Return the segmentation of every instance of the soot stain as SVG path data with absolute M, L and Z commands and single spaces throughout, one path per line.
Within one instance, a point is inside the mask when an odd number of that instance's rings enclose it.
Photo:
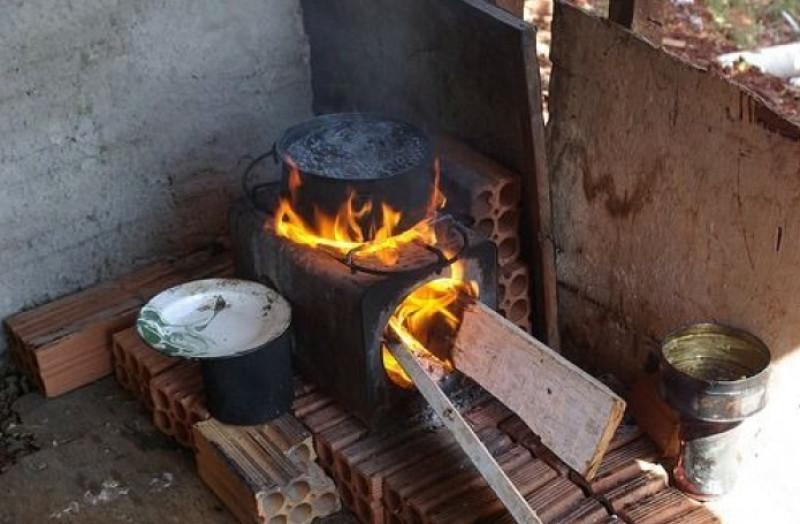
M 647 165 L 635 176 L 636 181 L 632 191 L 625 190 L 621 192 L 617 187 L 614 177 L 609 172 L 603 172 L 594 177 L 589 166 L 588 154 L 584 145 L 576 143 L 571 143 L 566 146 L 562 153 L 565 156 L 570 155 L 581 175 L 583 190 L 587 201 L 591 203 L 600 199 L 609 215 L 614 218 L 625 218 L 634 216 L 642 210 L 650 197 L 659 176 L 664 170 L 665 161 L 663 155 L 646 161 Z

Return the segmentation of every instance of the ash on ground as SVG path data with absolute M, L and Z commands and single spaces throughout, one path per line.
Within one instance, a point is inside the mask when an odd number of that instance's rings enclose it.
M 452 384 L 443 383 L 443 387 L 448 393 L 448 397 L 455 407 L 462 415 L 471 408 L 491 397 L 486 391 L 473 381 L 463 376 L 459 377 L 455 376 L 457 374 L 452 374 L 442 380 L 444 381 L 452 381 Z M 422 403 L 419 410 L 412 415 L 406 427 L 420 427 L 427 430 L 432 431 L 437 429 L 444 425 L 440 418 L 432 408 L 426 403 Z

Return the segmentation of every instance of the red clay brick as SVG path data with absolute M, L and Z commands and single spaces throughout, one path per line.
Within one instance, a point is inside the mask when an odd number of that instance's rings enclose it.
M 575 509 L 584 499 L 584 495 L 579 488 L 564 477 L 559 476 L 525 497 L 531 507 L 545 524 L 558 520 Z M 514 524 L 516 520 L 506 511 L 489 522 L 493 524 Z
M 302 420 L 310 414 L 329 405 L 333 404 L 333 400 L 329 397 L 319 392 L 315 391 L 299 397 L 295 399 L 292 405 L 292 410 L 295 416 Z
M 458 502 L 476 497 L 486 488 L 485 481 L 473 467 L 462 473 L 452 477 L 445 482 L 409 499 L 407 503 L 412 513 L 422 520 L 433 517 L 434 513 L 441 516 L 436 519 L 445 518 L 441 515 L 452 516 L 454 511 L 462 511 L 465 507 Z M 518 468 L 532 459 L 529 451 L 522 447 L 517 446 L 497 458 L 498 464 L 507 472 Z M 481 494 L 481 500 L 485 501 L 486 497 Z M 467 496 L 469 492 L 473 496 Z M 492 498 L 496 499 L 492 492 Z
M 175 269 L 186 260 L 162 261 L 146 266 L 118 279 L 54 301 L 30 311 L 17 314 L 7 319 L 7 325 L 12 335 L 12 348 L 22 368 L 47 396 L 53 397 L 89 383 L 113 372 L 112 334 L 133 325 L 140 307 L 154 294 L 171 285 L 189 280 L 198 275 L 209 276 L 215 271 L 223 271 L 224 267 L 215 261 L 221 258 L 217 256 L 185 272 Z M 226 271 L 230 269 L 230 254 L 227 254 L 228 264 Z
M 419 435 L 420 430 L 416 429 L 412 429 L 401 433 L 389 435 L 371 435 L 348 446 L 340 450 L 333 452 L 334 460 L 334 474 L 337 479 L 341 479 L 349 483 L 354 483 L 352 468 L 357 464 L 382 453 Z
M 564 477 L 559 477 L 527 496 L 526 499 L 542 520 L 547 521 L 554 520 L 560 516 L 572 510 L 584 497 L 583 492 L 574 484 Z
M 514 415 L 499 423 L 500 429 L 505 432 L 516 442 L 530 450 L 537 457 L 544 461 L 561 475 L 566 477 L 570 472 L 570 468 L 565 464 L 553 453 L 541 443 L 540 439 L 533 432 L 518 416 Z
M 662 469 L 661 470 L 650 471 L 608 491 L 602 497 L 610 506 L 616 513 L 622 508 L 644 498 L 652 495 L 666 488 L 668 480 L 666 472 Z
M 383 484 L 386 477 L 408 466 L 414 465 L 434 455 L 438 449 L 444 447 L 451 438 L 448 432 L 443 430 L 434 433 L 424 434 L 407 442 L 370 459 L 353 466 L 352 471 L 354 478 L 353 482 L 359 494 L 366 498 L 379 499 L 383 498 Z
M 449 522 L 476 521 L 482 521 L 490 516 L 504 512 L 504 507 L 493 491 L 485 482 L 481 480 L 481 487 L 462 497 L 464 501 L 451 503 L 449 507 L 432 517 L 432 521 L 444 524 Z M 529 495 L 557 477 L 557 473 L 545 463 L 538 459 L 532 457 L 517 468 L 507 472 L 511 481 L 523 496 Z
M 622 508 L 617 512 L 627 524 L 665 524 L 675 522 L 678 518 L 688 514 L 698 508 L 701 504 L 691 499 L 676 489 L 669 487 L 651 496 L 643 498 L 635 503 Z
M 408 468 L 388 477 L 385 481 L 384 497 L 387 501 L 387 505 L 394 511 L 408 512 L 407 504 L 414 497 L 433 488 L 441 482 L 452 482 L 453 477 L 472 470 L 471 462 L 457 443 L 453 440 L 439 455 L 426 464 L 426 468 Z M 479 437 L 493 455 L 497 456 L 510 450 L 514 447 L 510 439 L 506 435 L 494 428 L 488 428 L 477 433 Z
M 606 521 L 610 516 L 606 508 L 601 503 L 594 499 L 588 498 L 578 503 L 574 509 L 554 520 L 551 524 L 598 524 Z
M 489 400 L 475 407 L 468 410 L 464 413 L 464 417 L 472 427 L 474 429 L 478 429 L 490 426 L 497 426 L 503 421 L 515 414 L 500 401 L 494 398 L 490 398 Z
M 660 457 L 660 453 L 651 441 L 644 436 L 607 454 L 604 458 L 595 476 L 588 485 L 592 493 L 600 495 L 617 486 L 642 474 L 642 472 L 655 466 L 655 461 Z
M 503 505 L 492 490 L 486 486 L 479 489 L 471 490 L 457 497 L 452 497 L 432 514 L 426 518 L 427 523 L 444 524 L 476 522 L 484 515 L 494 513 L 502 509 Z
M 150 383 L 153 377 L 177 364 L 181 359 L 166 356 L 152 349 L 140 339 L 134 327 L 113 334 L 113 342 L 114 354 L 117 366 L 121 363 L 126 367 L 129 378 L 132 383 L 132 390 L 139 400 L 149 409 L 153 410 L 153 403 L 150 391 Z
M 385 509 L 381 501 L 370 500 L 357 496 L 355 497 L 354 512 L 363 523 L 376 524 L 384 524 L 385 513 Z
M 453 440 L 446 446 L 437 449 L 436 455 L 425 462 L 423 467 L 415 464 L 407 467 L 388 476 L 384 480 L 383 496 L 387 508 L 393 511 L 402 511 L 405 498 L 418 491 L 426 489 L 431 485 L 446 478 L 453 471 L 458 471 L 468 467 L 467 462 L 468 460 L 460 446 Z
M 314 441 L 317 454 L 321 465 L 330 473 L 334 467 L 334 452 L 338 451 L 362 439 L 367 433 L 367 429 L 358 421 L 355 418 L 351 417 L 315 435 Z
M 642 430 L 636 425 L 627 425 L 623 424 L 618 427 L 606 451 L 608 453 L 629 444 L 642 436 Z
M 404 520 L 398 515 L 388 509 L 388 508 L 384 508 L 385 520 L 385 524 L 406 524 L 405 520 Z
M 720 524 L 722 523 L 721 519 L 710 510 L 703 506 L 702 506 L 674 520 L 672 524 Z
M 331 404 L 310 413 L 303 418 L 303 423 L 314 433 L 320 433 L 351 417 L 348 413 L 337 404 Z

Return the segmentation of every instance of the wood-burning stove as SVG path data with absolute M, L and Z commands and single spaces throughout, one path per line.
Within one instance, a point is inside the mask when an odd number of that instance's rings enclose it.
M 434 161 L 429 139 L 419 130 L 396 120 L 381 121 L 377 116 L 326 116 L 290 129 L 279 143 L 281 154 L 297 149 L 297 142 L 313 144 L 309 155 L 293 153 L 284 158 L 284 178 L 280 184 L 251 186 L 248 197 L 232 205 L 229 224 L 236 248 L 237 274 L 272 285 L 292 303 L 293 311 L 295 364 L 300 370 L 369 426 L 383 425 L 413 396 L 390 380 L 384 367 L 382 341 L 390 318 L 403 299 L 420 287 L 436 279 L 454 276 L 476 284 L 480 300 L 494 308 L 496 300 L 496 245 L 449 217 L 436 215 L 438 164 Z M 330 223 L 347 221 L 350 228 L 360 226 L 351 216 L 364 217 L 367 209 L 372 210 L 369 229 L 358 230 L 357 238 L 367 244 L 332 242 L 322 245 L 286 231 L 287 225 L 313 229 L 310 220 L 326 216 Z M 391 235 L 409 236 L 407 241 L 391 245 L 392 258 L 362 247 L 385 239 L 387 228 Z M 370 158 L 368 175 L 352 171 L 345 161 L 364 166 L 360 153 Z M 308 194 L 318 194 L 319 207 L 308 201 Z M 408 212 L 418 218 L 411 224 L 402 222 Z M 390 213 L 398 218 L 386 228 L 386 217 Z M 421 225 L 426 233 L 407 235 Z M 298 188 L 311 189 L 300 199 Z M 346 214 L 330 218 L 341 207 Z M 326 169 L 334 164 L 336 169 L 326 177 Z M 429 209 L 425 216 L 419 215 L 421 207 Z M 354 197 L 363 203 L 353 208 Z M 326 184 L 330 192 L 319 192 Z M 397 176 L 406 180 L 398 185 Z

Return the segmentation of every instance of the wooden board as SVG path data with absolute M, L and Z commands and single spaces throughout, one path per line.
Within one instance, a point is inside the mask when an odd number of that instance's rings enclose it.
M 556 318 L 554 253 L 550 234 L 551 212 L 541 105 L 541 90 L 535 40 L 535 28 L 505 11 L 482 0 L 302 0 L 305 28 L 310 38 L 314 112 L 374 111 L 409 120 L 422 127 L 432 136 L 442 133 L 450 134 L 522 176 L 523 207 L 522 211 L 523 257 L 533 272 L 532 296 L 535 312 L 535 332 L 556 348 L 559 344 Z
M 518 328 L 501 316 L 484 305 L 474 303 L 465 307 L 462 323 L 454 343 L 452 358 L 455 368 L 468 375 L 515 412 L 541 439 L 543 443 L 568 465 L 588 479 L 594 475 L 624 413 L 626 403 L 601 383 L 545 345 Z

